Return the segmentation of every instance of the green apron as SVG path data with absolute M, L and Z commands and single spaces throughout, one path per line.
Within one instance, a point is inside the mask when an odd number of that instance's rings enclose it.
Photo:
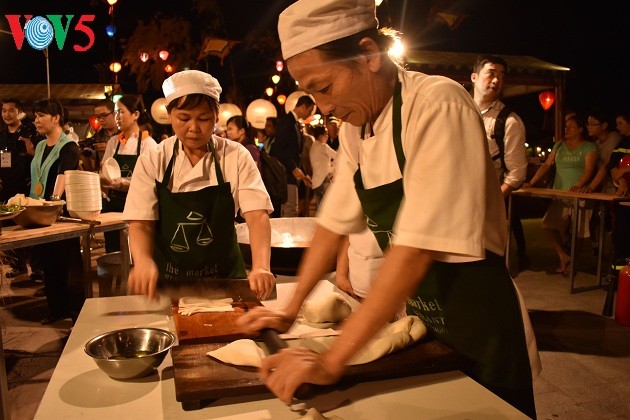
M 173 149 L 173 155 L 167 167 L 162 182 L 156 181 L 160 217 L 156 224 L 156 233 L 154 249 L 154 259 L 158 267 L 161 280 L 174 281 L 180 279 L 204 277 L 223 278 L 246 278 L 245 265 L 237 242 L 234 221 L 235 209 L 230 184 L 224 180 L 212 140 L 208 143 L 215 163 L 215 168 L 218 185 L 205 187 L 199 191 L 172 193 L 168 188 L 172 172 L 173 163 L 180 141 L 176 140 Z
M 502 257 L 486 250 L 486 259 L 468 263 L 447 263 L 435 261 L 415 293 L 407 300 L 407 314 L 419 316 L 437 339 L 462 353 L 472 361 L 472 367 L 465 373 L 531 417 L 535 418 L 531 371 L 525 337 L 523 322 L 515 289 Z M 402 178 L 390 183 L 369 189 L 364 189 L 360 166 L 354 176 L 355 187 L 370 229 L 375 235 L 383 252 L 388 248 L 392 237 L 393 228 L 404 194 Z M 401 85 L 397 82 L 394 92 L 392 124 L 394 146 L 400 171 L 404 173 L 405 160 L 401 138 L 401 110 L 402 106 Z
M 123 155 L 118 153 L 121 144 L 119 140 L 113 156 L 120 168 L 122 178 L 131 178 L 134 169 L 138 158 L 140 154 L 141 142 L 140 136 L 139 135 L 137 145 L 137 150 L 135 155 Z M 128 191 L 123 191 L 108 189 L 108 196 L 109 200 L 107 203 L 103 202 L 104 212 L 123 212 Z

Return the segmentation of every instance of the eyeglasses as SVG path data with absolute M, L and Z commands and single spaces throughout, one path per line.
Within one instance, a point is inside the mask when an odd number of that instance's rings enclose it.
M 114 111 L 110 111 L 112 112 L 102 114 L 98 114 L 94 116 L 98 119 L 104 119 L 108 117 L 110 115 L 114 113 Z

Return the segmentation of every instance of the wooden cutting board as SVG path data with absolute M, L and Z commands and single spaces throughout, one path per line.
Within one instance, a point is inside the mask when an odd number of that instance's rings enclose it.
M 207 344 L 186 344 L 173 347 L 172 352 L 176 398 L 181 403 L 184 410 L 199 409 L 209 402 L 223 397 L 262 394 L 270 393 L 260 378 L 257 369 L 252 367 L 239 367 L 223 363 L 209 357 L 206 353 L 226 345 L 222 343 L 209 343 Z M 462 355 L 434 340 L 425 340 L 369 363 L 350 367 L 344 376 L 337 384 L 326 387 L 315 387 L 316 391 L 323 392 L 344 388 L 355 383 L 389 379 L 415 375 L 466 369 L 468 363 Z
M 240 339 L 245 337 L 238 333 L 238 329 L 236 325 L 237 319 L 245 313 L 245 306 L 248 310 L 256 306 L 262 306 L 258 300 L 254 302 L 235 302 L 233 306 L 235 310 L 232 312 L 215 312 L 199 313 L 188 316 L 178 314 L 178 307 L 176 303 L 172 305 L 173 318 L 175 325 L 179 343 L 181 344 L 217 342 L 225 343 Z

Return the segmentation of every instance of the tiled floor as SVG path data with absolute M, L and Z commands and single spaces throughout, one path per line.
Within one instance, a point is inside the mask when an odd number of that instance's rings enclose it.
M 613 319 L 601 316 L 606 293 L 602 289 L 570 295 L 568 288 L 568 279 L 558 275 L 546 275 L 544 269 L 555 267 L 557 262 L 539 229 L 539 219 L 525 222 L 528 245 L 528 253 L 532 261 L 532 269 L 520 273 L 516 279 L 530 313 L 538 341 L 543 367 L 542 374 L 534 381 L 538 419 L 594 419 L 630 419 L 630 328 L 617 325 Z M 9 380 L 9 396 L 13 419 L 26 420 L 33 418 L 70 330 L 70 320 L 61 321 L 44 327 L 38 322 L 46 313 L 45 298 L 34 296 L 42 284 L 36 284 L 25 276 L 12 281 L 2 278 L 0 318 Z M 593 272 L 594 262 L 589 249 L 585 249 L 580 258 L 580 268 Z M 595 282 L 595 276 L 578 272 L 577 283 Z M 93 259 L 102 254 L 101 248 L 94 250 Z

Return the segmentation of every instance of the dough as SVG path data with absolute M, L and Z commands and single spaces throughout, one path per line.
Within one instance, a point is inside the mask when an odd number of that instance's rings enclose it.
M 185 316 L 189 316 L 196 313 L 207 312 L 226 312 L 235 311 L 232 306 L 233 300 L 232 298 L 220 299 L 209 299 L 194 297 L 181 297 L 178 303 L 178 313 Z
M 415 343 L 427 334 L 427 328 L 417 316 L 407 316 L 383 328 L 363 350 L 351 361 L 351 365 L 364 364 L 375 360 Z M 245 339 L 235 341 L 217 350 L 206 354 L 226 363 L 243 366 L 251 366 L 260 367 L 262 358 L 266 356 L 265 352 L 252 340 Z M 336 337 L 330 336 L 326 337 L 306 338 L 286 341 L 290 347 L 300 347 L 307 348 L 317 353 L 322 353 L 330 348 Z
M 252 366 L 260 368 L 261 366 L 261 361 L 265 356 L 264 352 L 253 340 L 247 339 L 241 339 L 230 343 L 216 350 L 208 352 L 207 355 L 226 363 L 241 366 Z
M 315 323 L 330 322 L 340 322 L 349 316 L 352 311 L 351 306 L 339 293 L 333 292 L 322 296 L 310 299 L 305 301 L 301 313 L 306 321 Z

